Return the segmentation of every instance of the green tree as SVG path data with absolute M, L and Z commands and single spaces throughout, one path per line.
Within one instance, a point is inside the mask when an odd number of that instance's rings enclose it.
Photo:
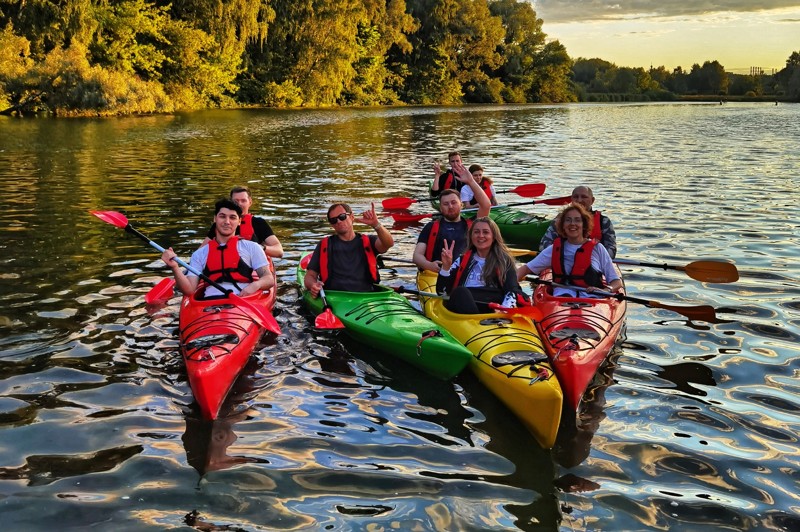
M 434 103 L 449 104 L 462 102 L 465 90 L 475 98 L 498 93 L 489 84 L 489 74 L 501 65 L 502 59 L 497 49 L 504 37 L 504 32 L 500 19 L 491 15 L 485 1 L 475 0 L 408 0 L 408 10 L 419 22 L 419 29 L 408 37 L 413 49 L 403 60 L 407 68 L 407 79 L 402 96 L 406 102 L 426 104 Z
M 529 93 L 529 101 L 544 102 L 568 102 L 576 100 L 575 92 L 571 85 L 570 75 L 573 64 L 564 46 L 558 41 L 553 41 L 546 44 L 541 53 L 537 55 L 535 67 L 537 75 Z
M 723 66 L 716 60 L 714 61 L 706 61 L 702 66 L 694 64 L 687 78 L 688 88 L 695 91 L 700 94 L 715 95 L 720 95 L 727 94 L 729 81 Z
M 489 7 L 492 15 L 500 18 L 505 29 L 505 37 L 499 49 L 502 59 L 502 65 L 496 72 L 504 85 L 503 100 L 510 102 L 526 102 L 530 96 L 537 76 L 535 68 L 537 55 L 541 53 L 544 46 L 546 36 L 542 30 L 542 20 L 538 18 L 530 3 L 513 0 L 501 0 L 490 2 Z

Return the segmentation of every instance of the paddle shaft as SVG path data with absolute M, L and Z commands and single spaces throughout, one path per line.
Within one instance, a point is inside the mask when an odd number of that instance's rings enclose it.
M 686 265 L 675 265 L 644 262 L 631 259 L 614 259 L 614 263 L 626 265 L 635 265 L 649 267 L 654 267 L 666 270 L 674 270 L 683 272 L 693 279 L 705 282 L 722 283 L 736 282 L 739 278 L 739 275 L 735 265 L 731 263 L 722 261 L 700 260 L 692 262 Z
M 176 256 L 172 259 L 181 266 L 190 272 L 196 275 L 212 286 L 216 288 L 221 292 L 226 294 L 230 294 L 234 293 L 231 289 L 227 289 L 211 279 L 200 271 L 197 270 Z M 150 245 L 151 246 L 162 253 L 166 250 L 157 243 L 151 240 L 145 235 L 136 229 L 131 224 L 127 224 L 124 228 L 126 232 L 133 234 Z
M 599 290 L 594 290 L 591 294 L 628 301 L 646 306 L 650 308 L 659 308 L 671 311 L 685 316 L 691 319 L 697 319 L 714 323 L 716 319 L 715 309 L 708 305 L 685 307 L 665 304 L 657 301 L 644 299 L 617 293 Z M 582 287 L 542 280 L 537 278 L 528 276 L 528 279 L 532 280 L 538 284 L 542 284 L 574 290 L 581 290 Z

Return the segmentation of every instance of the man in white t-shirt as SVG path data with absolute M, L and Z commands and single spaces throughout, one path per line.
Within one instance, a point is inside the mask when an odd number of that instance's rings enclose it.
M 268 260 L 263 249 L 258 243 L 236 237 L 236 230 L 241 220 L 242 210 L 238 205 L 229 199 L 223 199 L 216 202 L 214 222 L 216 227 L 216 237 L 191 255 L 190 266 L 197 271 L 201 271 L 224 288 L 232 290 L 237 295 L 245 296 L 275 287 L 275 280 L 270 270 Z M 199 285 L 200 277 L 192 272 L 184 273 L 177 262 L 172 260 L 177 256 L 171 247 L 163 252 L 162 259 L 173 272 L 177 286 L 184 295 L 193 294 Z M 204 296 L 222 295 L 216 287 L 208 286 Z M 253 272 L 257 273 L 257 280 L 253 280 Z

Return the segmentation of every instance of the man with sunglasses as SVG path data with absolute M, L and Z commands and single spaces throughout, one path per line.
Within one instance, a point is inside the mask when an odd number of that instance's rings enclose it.
M 327 210 L 327 219 L 334 231 L 333 235 L 323 238 L 317 245 L 311 257 L 304 279 L 304 286 L 316 298 L 324 284 L 325 289 L 359 292 L 368 292 L 373 290 L 373 285 L 378 283 L 377 255 L 388 251 L 394 244 L 393 237 L 386 228 L 382 226 L 375 212 L 374 203 L 356 219 L 349 205 L 342 203 L 335 203 Z M 353 226 L 354 222 L 366 224 L 375 229 L 376 235 L 368 235 L 355 232 Z
M 418 238 L 413 255 L 413 261 L 422 270 L 429 270 L 438 273 L 441 267 L 441 252 L 445 243 L 454 243 L 453 256 L 459 256 L 467 247 L 470 222 L 461 215 L 462 205 L 460 193 L 453 189 L 443 190 L 440 196 L 440 206 L 441 218 L 429 222 L 422 230 Z M 454 161 L 452 167 L 457 179 L 472 190 L 474 198 L 478 205 L 477 217 L 485 217 L 489 215 L 491 207 L 490 199 L 475 178 L 460 161 Z

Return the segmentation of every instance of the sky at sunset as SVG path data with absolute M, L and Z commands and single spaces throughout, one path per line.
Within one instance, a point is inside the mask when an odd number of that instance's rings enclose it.
M 767 1 L 719 0 L 633 0 L 629 1 L 575 0 L 532 0 L 538 17 L 544 20 L 543 29 L 549 39 L 557 39 L 565 46 L 571 58 L 601 58 L 620 66 L 645 68 L 664 66 L 670 71 L 679 65 L 687 71 L 692 65 L 717 60 L 730 73 L 748 73 L 751 67 L 761 67 L 766 73 L 785 67 L 786 61 L 793 51 L 800 51 L 800 1 L 779 0 Z

